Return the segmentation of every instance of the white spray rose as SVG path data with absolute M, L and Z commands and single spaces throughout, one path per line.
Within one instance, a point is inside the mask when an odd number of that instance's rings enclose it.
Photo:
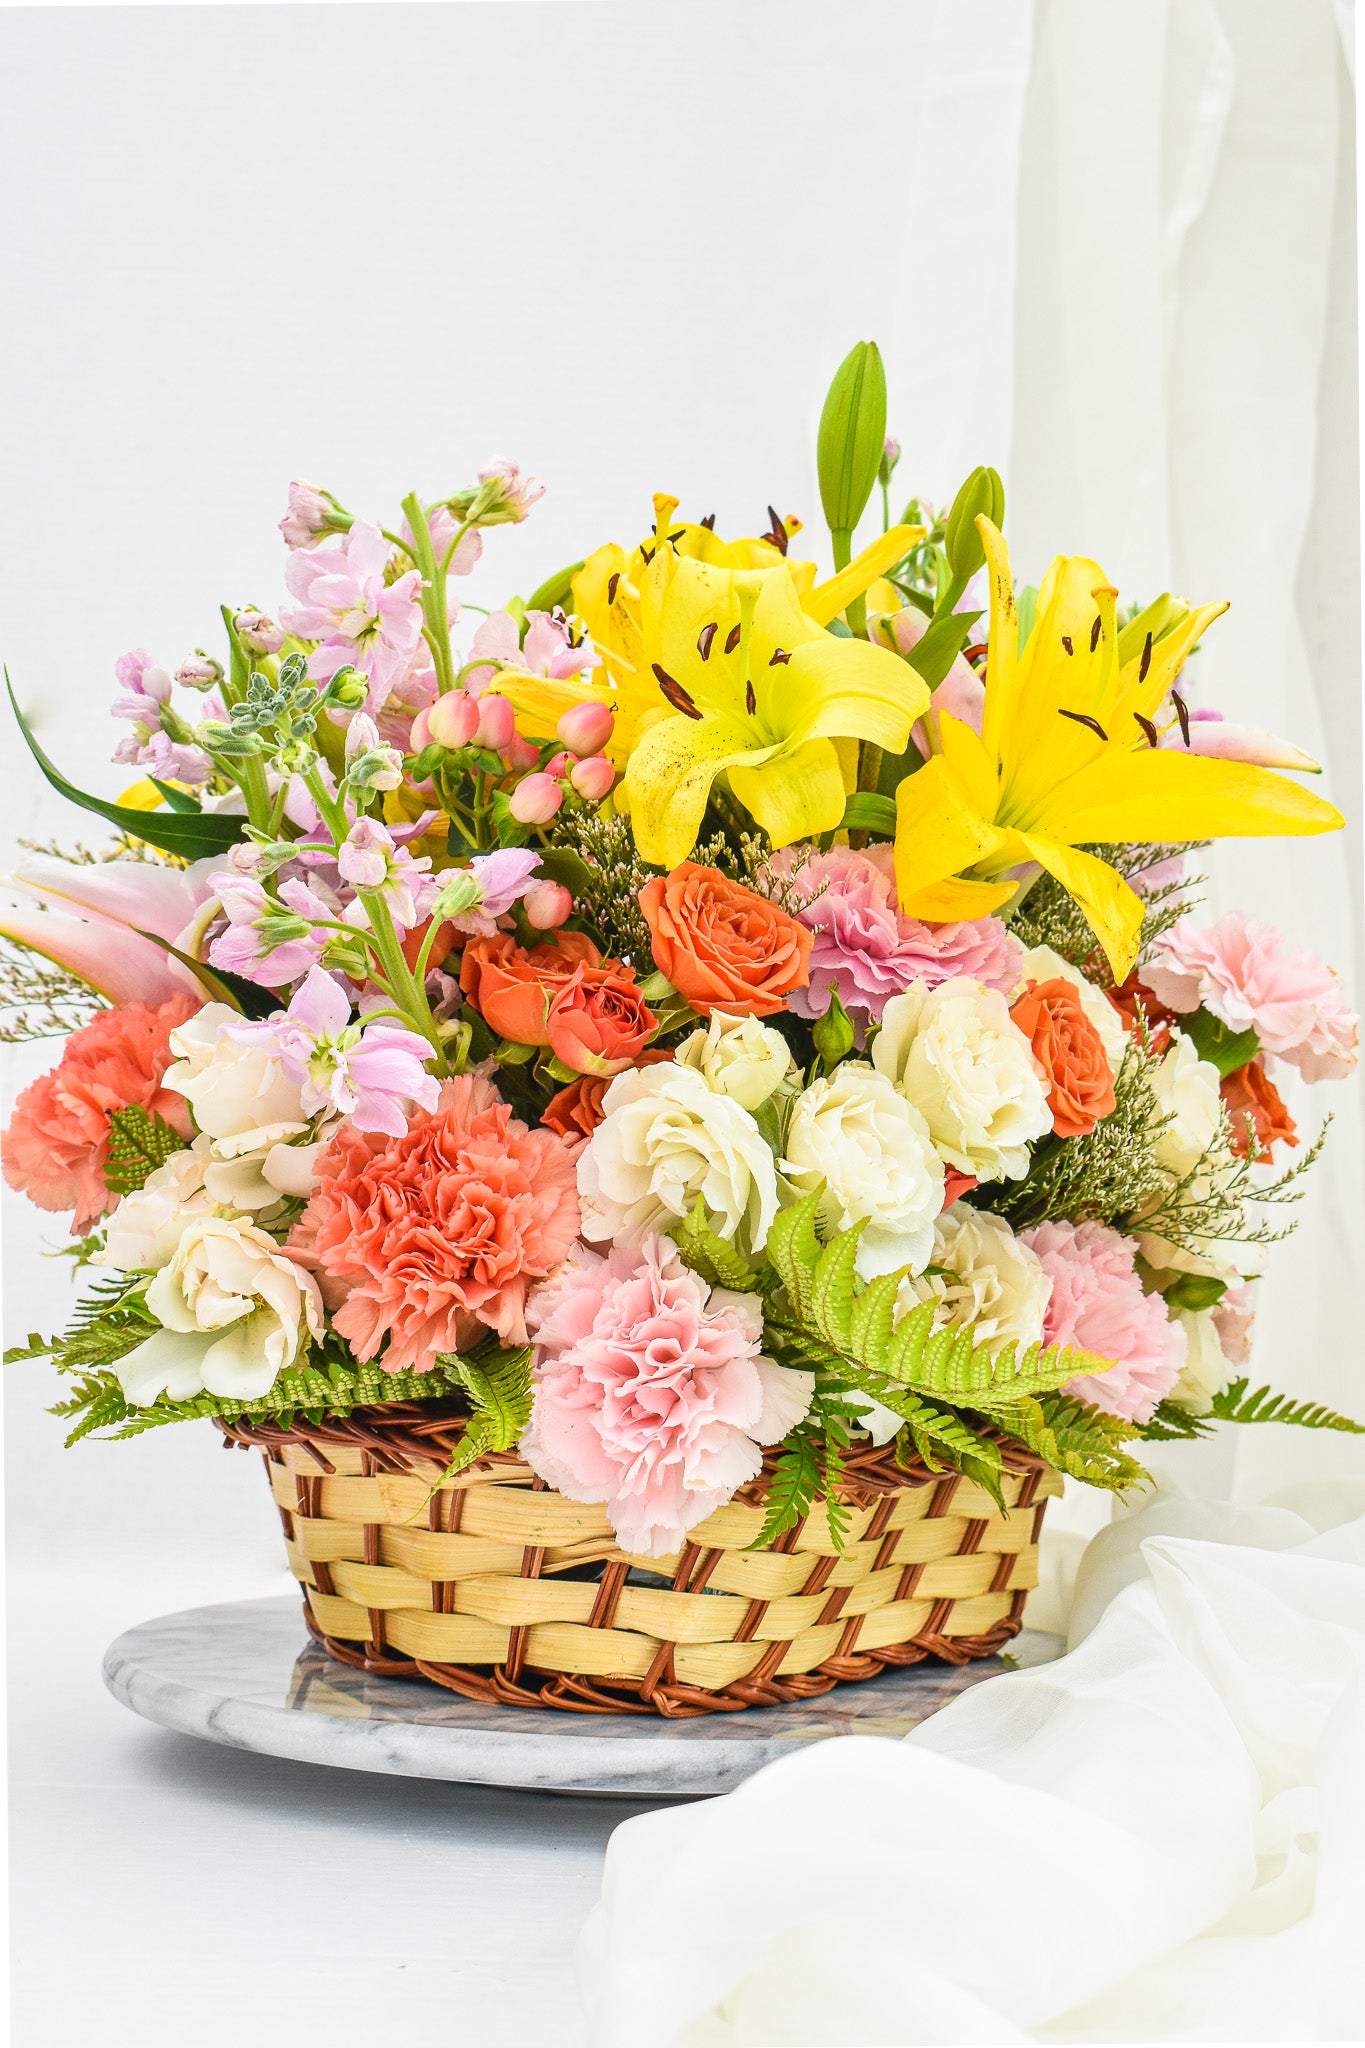
M 220 1214 L 220 1204 L 205 1186 L 205 1169 L 211 1157 L 208 1140 L 200 1136 L 192 1147 L 171 1155 L 149 1175 L 142 1188 L 125 1196 L 109 1219 L 103 1247 L 91 1262 L 125 1272 L 156 1271 L 173 1257 L 188 1217 Z
M 1221 1117 L 1220 1078 L 1216 1067 L 1200 1059 L 1192 1040 L 1177 1031 L 1167 1052 L 1150 1072 L 1160 1117 L 1170 1119 L 1156 1136 L 1154 1152 L 1158 1162 L 1179 1177 L 1187 1173 L 1201 1160 L 1218 1133 Z
M 1185 1331 L 1187 1339 L 1186 1363 L 1168 1398 L 1194 1416 L 1210 1413 L 1214 1397 L 1232 1376 L 1232 1368 L 1223 1350 L 1213 1310 L 1192 1311 L 1182 1310 L 1173 1318 Z
M 816 1080 L 795 1100 L 781 1168 L 796 1189 L 805 1194 L 825 1182 L 821 1213 L 830 1230 L 838 1233 L 866 1220 L 856 1268 L 867 1279 L 905 1265 L 924 1266 L 933 1244 L 935 1219 L 942 1207 L 945 1175 L 924 1116 L 899 1094 L 889 1079 L 862 1062 L 845 1062 L 828 1078 Z
M 997 1351 L 1012 1340 L 1021 1351 L 1041 1340 L 1045 1313 L 1051 1293 L 1051 1282 L 1037 1254 L 1019 1241 L 1003 1218 L 957 1203 L 936 1224 L 930 1265 L 939 1270 L 904 1282 L 900 1301 L 907 1312 L 919 1302 L 936 1303 L 935 1328 L 974 1326 L 976 1338 Z
M 922 981 L 887 1003 L 872 1054 L 874 1065 L 925 1118 L 939 1154 L 954 1166 L 984 1182 L 1023 1176 L 1029 1168 L 1029 1143 L 1051 1132 L 1053 1120 L 1045 1080 L 1028 1041 L 1011 1021 L 1004 995 L 965 977 L 956 977 L 930 990 Z
M 792 1056 L 783 1035 L 751 1016 L 736 1017 L 714 1012 L 706 1029 L 694 1031 L 675 1053 L 675 1062 L 700 1072 L 710 1088 L 737 1101 L 743 1109 L 752 1113 L 773 1095 L 793 1070 Z
M 623 1072 L 612 1081 L 603 1099 L 604 1117 L 576 1158 L 583 1236 L 594 1242 L 609 1240 L 637 1247 L 646 1235 L 692 1213 L 700 1195 L 713 1228 L 727 1240 L 743 1235 L 747 1249 L 761 1250 L 778 1206 L 774 1157 L 751 1115 L 728 1095 L 715 1093 L 697 1069 L 671 1062 Z
M 225 1034 L 225 1027 L 242 1020 L 228 1005 L 209 1004 L 170 1034 L 169 1043 L 178 1060 L 165 1073 L 164 1085 L 183 1094 L 189 1102 L 199 1130 L 211 1138 L 217 1153 L 225 1158 L 247 1153 L 260 1153 L 309 1129 L 309 1120 L 302 1111 L 300 1085 L 288 1078 L 281 1063 L 255 1047 L 238 1043 Z
M 1121 1017 L 1107 997 L 1079 969 L 1050 947 L 1038 946 L 1025 951 L 1021 959 L 1019 989 L 1026 983 L 1064 979 L 1076 988 L 1083 1011 L 1097 1031 L 1113 1074 L 1117 1074 L 1131 1042 Z
M 147 1287 L 146 1305 L 164 1328 L 116 1363 L 115 1370 L 128 1400 L 146 1406 L 164 1389 L 180 1400 L 202 1390 L 231 1398 L 254 1399 L 266 1394 L 280 1372 L 293 1364 L 308 1340 L 323 1334 L 323 1308 L 316 1280 L 286 1257 L 268 1234 L 239 1218 L 192 1213 L 185 1217 L 178 1244 Z

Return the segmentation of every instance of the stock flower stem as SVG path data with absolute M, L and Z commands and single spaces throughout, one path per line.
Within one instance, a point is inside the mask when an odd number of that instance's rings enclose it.
M 421 604 L 426 624 L 425 635 L 432 650 L 440 693 L 445 694 L 454 687 L 454 663 L 450 644 L 446 594 L 446 562 L 437 562 L 425 512 L 417 495 L 413 493 L 403 500 L 403 509 L 413 536 L 412 546 L 407 551 L 418 567 L 422 578 Z

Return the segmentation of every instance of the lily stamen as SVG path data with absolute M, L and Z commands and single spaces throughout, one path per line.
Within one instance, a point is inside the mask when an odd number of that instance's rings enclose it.
M 736 623 L 727 636 L 724 646 L 724 653 L 729 654 L 734 652 L 739 645 L 741 637 L 741 625 Z
M 1099 721 L 1090 715 L 1072 711 L 1059 707 L 1059 714 L 1092 730 L 1102 741 L 1107 742 L 1108 738 L 1107 733 Z
M 1145 735 L 1148 745 L 1154 749 L 1159 745 L 1159 733 L 1154 723 L 1141 714 L 1134 712 L 1133 716 Z
M 1184 744 L 1188 748 L 1190 744 L 1190 719 L 1187 705 L 1177 690 L 1171 688 L 1170 696 L 1176 711 Z
M 709 659 L 711 646 L 718 628 L 718 622 L 713 621 L 704 626 L 698 637 L 697 645 L 699 654 L 704 661 Z
M 703 715 L 687 691 L 657 663 L 650 664 L 663 696 L 682 714 L 695 720 L 700 720 Z

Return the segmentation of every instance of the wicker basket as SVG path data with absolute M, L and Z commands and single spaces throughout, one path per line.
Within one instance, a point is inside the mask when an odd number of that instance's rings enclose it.
M 700 1524 L 679 1554 L 663 1559 L 635 1558 L 618 1549 L 604 1508 L 573 1503 L 545 1486 L 515 1454 L 493 1455 L 438 1485 L 464 1427 L 462 1417 L 399 1405 L 295 1429 L 219 1424 L 232 1443 L 262 1448 L 311 1633 L 341 1662 L 385 1675 L 422 1676 L 474 1700 L 584 1712 L 629 1711 L 681 1716 L 810 1698 L 835 1685 L 934 1656 L 956 1664 L 991 1654 L 1018 1632 L 1026 1592 L 1037 1583 L 1037 1540 L 1046 1497 L 1061 1491 L 1060 1476 L 1019 1446 L 1004 1442 L 1006 1514 L 962 1475 L 899 1467 L 889 1450 L 854 1454 L 841 1490 L 852 1510 L 843 1556 L 836 1553 L 821 1505 L 768 1549 L 750 1549 L 761 1527 L 768 1471 Z

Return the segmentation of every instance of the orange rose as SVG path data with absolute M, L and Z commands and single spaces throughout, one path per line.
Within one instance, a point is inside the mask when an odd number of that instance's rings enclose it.
M 589 1136 L 603 1118 L 603 1100 L 611 1078 L 586 1073 L 565 1086 L 552 1097 L 541 1116 L 541 1124 L 575 1147 Z M 638 1068 L 673 1059 L 672 1050 L 656 1047 L 646 1047 L 633 1063 Z
M 519 946 L 511 934 L 503 933 L 472 939 L 464 948 L 460 979 L 461 989 L 492 1031 L 519 1044 L 549 1046 L 547 1018 L 554 999 L 580 969 L 599 969 L 602 959 L 595 945 L 582 933 L 562 932 L 527 950 Z
M 547 1041 L 556 1058 L 576 1072 L 610 1078 L 636 1062 L 657 1022 L 635 983 L 633 971 L 617 963 L 615 971 L 579 968 L 551 1002 L 546 1021 Z
M 786 1008 L 785 996 L 807 983 L 813 934 L 765 897 L 729 880 L 716 870 L 684 861 L 667 876 L 655 878 L 640 892 L 639 901 L 651 935 L 654 960 L 661 971 L 692 1007 L 706 1017 L 716 1008 L 730 1014 L 769 1016 Z
M 459 935 L 450 921 L 446 921 L 440 927 L 428 952 L 427 971 L 435 970 L 441 966 L 458 943 Z M 430 928 L 431 920 L 427 919 L 407 932 L 400 944 L 405 961 L 411 971 L 415 972 L 420 953 Z
M 1249 1152 L 1248 1132 L 1254 1132 L 1262 1155 L 1268 1155 L 1277 1141 L 1297 1148 L 1296 1126 L 1258 1057 L 1222 1079 L 1220 1093 L 1231 1118 L 1233 1151 L 1244 1158 Z
M 1139 1010 L 1145 1016 L 1148 1045 L 1153 1052 L 1163 1052 L 1168 1049 L 1171 1041 L 1170 1026 L 1177 1014 L 1160 1002 L 1153 992 L 1142 984 L 1135 971 L 1120 985 L 1107 991 L 1108 1000 L 1118 1013 L 1130 1035 L 1136 1036 Z
M 1055 1134 L 1065 1138 L 1084 1136 L 1115 1109 L 1114 1078 L 1098 1031 L 1085 1012 L 1074 983 L 1062 978 L 1030 983 L 1010 1009 L 1011 1019 L 1028 1040 L 1047 1080 Z

